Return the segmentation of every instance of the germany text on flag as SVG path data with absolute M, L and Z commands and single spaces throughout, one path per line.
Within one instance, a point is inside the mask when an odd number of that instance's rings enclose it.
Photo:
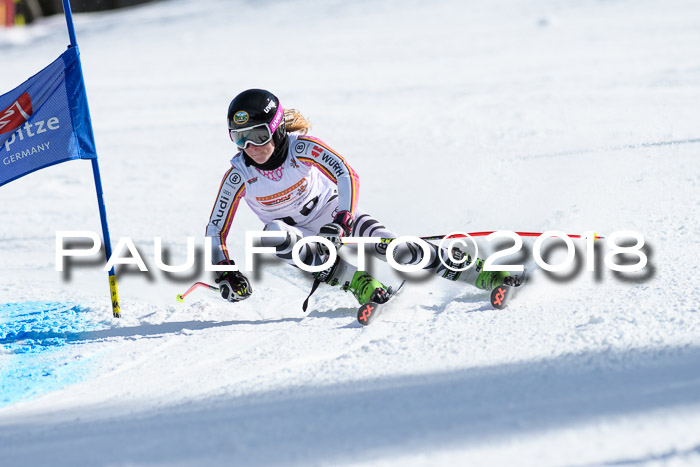
M 70 47 L 55 61 L 15 89 L 0 96 L 0 186 L 34 171 L 68 160 L 97 158 L 77 47 Z

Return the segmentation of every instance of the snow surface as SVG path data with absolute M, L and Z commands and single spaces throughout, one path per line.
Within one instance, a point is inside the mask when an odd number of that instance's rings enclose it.
M 75 15 L 113 242 L 129 235 L 152 270 L 144 274 L 131 266 L 118 269 L 123 319 L 111 319 L 106 276 L 100 256 L 61 273 L 55 272 L 55 231 L 100 229 L 89 162 L 68 162 L 30 175 L 0 188 L 0 460 L 9 465 L 700 465 L 700 320 L 698 291 L 700 147 L 700 4 L 692 0 L 546 1 L 261 1 L 171 0 L 114 12 Z M 650 264 L 638 274 L 614 274 L 601 263 L 609 247 L 598 242 L 596 272 L 586 272 L 582 248 L 575 269 L 552 277 L 540 273 L 507 311 L 491 311 L 483 293 L 437 279 L 414 279 L 396 306 L 366 329 L 356 324 L 354 298 L 326 286 L 314 295 L 308 317 L 300 309 L 311 283 L 300 271 L 263 260 L 251 278 L 256 292 L 250 300 L 234 306 L 201 289 L 179 305 L 174 298 L 196 280 L 212 280 L 202 271 L 168 276 L 154 269 L 153 238 L 161 235 L 174 264 L 184 261 L 187 236 L 202 237 L 219 182 L 235 149 L 226 134 L 225 113 L 231 97 L 249 87 L 266 87 L 313 119 L 314 132 L 347 158 L 362 178 L 361 206 L 404 236 L 483 230 L 640 232 Z M 1 91 L 10 90 L 56 58 L 68 43 L 63 17 L 52 17 L 24 29 L 0 30 Z M 242 205 L 229 238 L 230 251 L 242 251 L 245 230 L 260 230 L 259 221 Z

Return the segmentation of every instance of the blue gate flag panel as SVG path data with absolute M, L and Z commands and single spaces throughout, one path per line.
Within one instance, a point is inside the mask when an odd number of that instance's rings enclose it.
M 59 58 L 15 89 L 0 96 L 0 186 L 37 170 L 72 159 L 92 159 L 97 157 L 77 47 L 69 47 Z

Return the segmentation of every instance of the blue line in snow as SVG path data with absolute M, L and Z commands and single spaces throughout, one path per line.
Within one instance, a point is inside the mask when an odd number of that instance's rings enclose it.
M 27 400 L 81 381 L 90 374 L 90 358 L 86 358 L 76 344 L 82 333 L 101 327 L 90 310 L 69 302 L 32 302 L 0 304 L 0 407 Z

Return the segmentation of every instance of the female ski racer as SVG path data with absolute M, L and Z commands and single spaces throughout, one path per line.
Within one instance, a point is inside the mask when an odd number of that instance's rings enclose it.
M 397 238 L 395 234 L 358 206 L 359 176 L 342 157 L 320 139 L 305 135 L 312 125 L 296 110 L 284 110 L 278 98 L 266 90 L 251 89 L 241 93 L 232 100 L 228 109 L 229 135 L 240 151 L 231 159 L 231 167 L 224 176 L 206 230 L 206 236 L 212 238 L 212 261 L 220 265 L 235 265 L 226 247 L 226 239 L 239 203 L 243 198 L 264 225 L 264 230 L 284 233 L 284 237 L 262 237 L 262 246 L 274 247 L 279 258 L 293 265 L 292 249 L 299 240 L 308 235 L 323 236 L 339 248 L 342 237 L 368 237 Z M 326 283 L 352 293 L 361 305 L 370 302 L 383 303 L 391 296 L 386 286 L 366 272 L 361 271 L 338 256 L 334 264 L 322 272 L 314 273 L 315 282 L 312 293 L 320 283 Z M 450 260 L 447 250 L 430 244 L 430 259 L 424 268 L 449 280 L 459 280 L 486 290 L 511 282 L 513 278 L 508 272 L 482 271 L 483 261 L 477 258 L 476 265 L 462 272 L 456 271 L 471 261 L 458 251 L 453 249 L 454 262 Z M 223 299 L 234 302 L 249 298 L 253 291 L 248 279 L 239 271 L 217 272 L 217 282 Z M 425 252 L 418 246 L 407 241 L 394 249 L 394 257 L 401 264 L 420 264 Z M 328 250 L 307 244 L 300 249 L 299 257 L 307 266 L 326 263 Z M 374 244 L 371 249 L 373 254 L 386 261 L 387 244 Z

